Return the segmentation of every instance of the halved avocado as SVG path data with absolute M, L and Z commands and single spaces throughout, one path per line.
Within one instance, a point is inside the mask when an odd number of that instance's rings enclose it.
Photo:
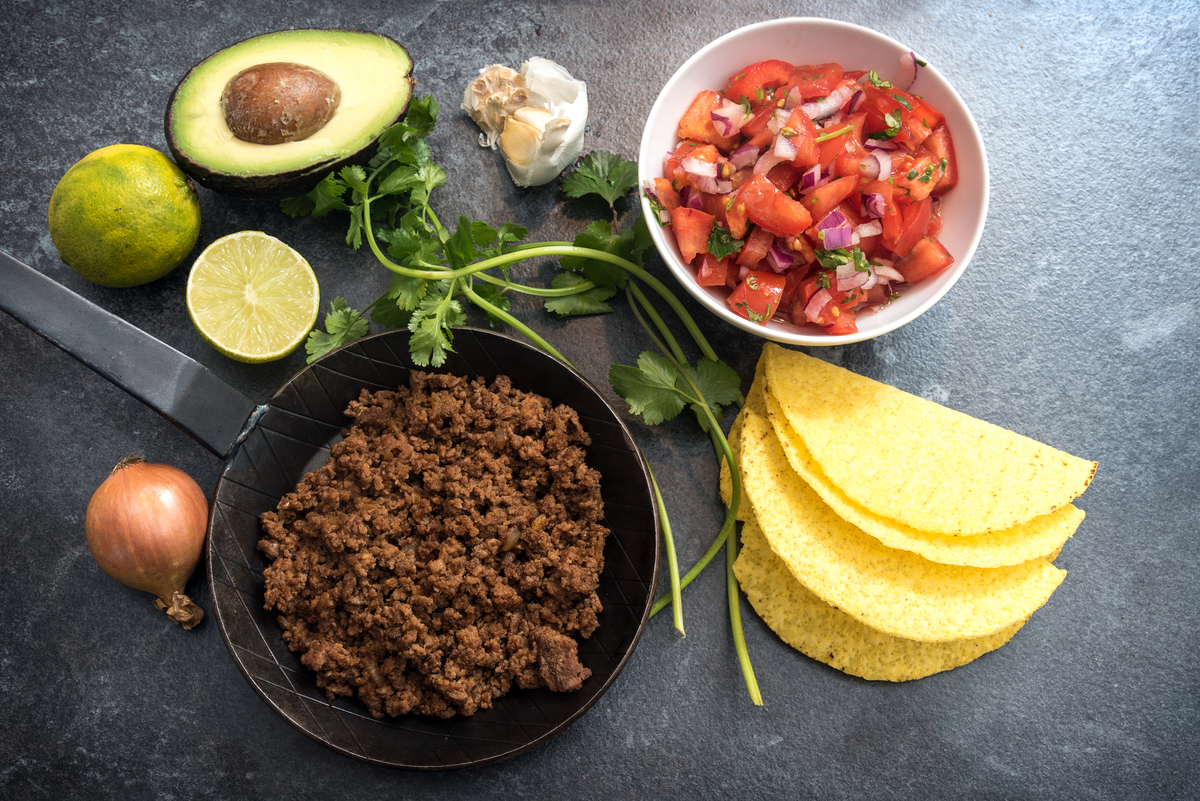
M 374 152 L 377 137 L 406 114 L 414 87 L 411 58 L 405 48 L 387 36 L 366 32 L 334 30 L 290 30 L 256 36 L 219 51 L 192 68 L 172 93 L 165 116 L 165 134 L 171 152 L 179 166 L 199 184 L 219 192 L 248 197 L 284 197 L 302 194 L 313 188 L 325 175 L 346 165 L 366 163 Z M 230 81 L 249 69 L 262 65 L 299 65 L 327 76 L 341 93 L 330 119 L 305 138 L 276 144 L 260 144 L 237 137 L 228 124 L 221 100 Z

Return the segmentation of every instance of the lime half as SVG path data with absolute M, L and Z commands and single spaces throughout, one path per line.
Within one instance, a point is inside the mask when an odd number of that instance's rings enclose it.
M 279 359 L 291 353 L 306 337 L 316 321 L 319 308 L 319 286 L 315 275 L 306 260 L 295 250 L 276 238 L 258 231 L 242 231 L 217 239 L 202 252 L 193 265 L 187 284 L 186 301 L 191 320 L 204 340 L 224 355 L 243 362 L 256 363 Z

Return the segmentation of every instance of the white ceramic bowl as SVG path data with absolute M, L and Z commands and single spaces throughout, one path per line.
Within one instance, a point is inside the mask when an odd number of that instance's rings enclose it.
M 911 91 L 926 98 L 944 114 L 953 140 L 960 179 L 956 187 L 944 195 L 940 206 L 945 226 L 937 238 L 955 258 L 955 264 L 935 277 L 902 290 L 899 299 L 876 311 L 858 315 L 858 333 L 833 337 L 814 324 L 798 327 L 776 319 L 763 327 L 732 312 L 726 302 L 728 289 L 699 287 L 692 266 L 684 263 L 669 228 L 649 224 L 656 247 L 679 282 L 710 311 L 741 329 L 778 342 L 810 346 L 840 345 L 871 339 L 912 321 L 936 303 L 950 288 L 966 268 L 980 240 L 986 218 L 989 190 L 987 160 L 980 132 L 961 97 L 932 64 L 921 68 Z M 797 64 L 840 63 L 845 70 L 875 70 L 883 79 L 899 79 L 900 59 L 911 49 L 884 35 L 853 24 L 818 18 L 783 18 L 755 24 L 728 33 L 699 50 L 680 67 L 663 88 L 651 110 L 643 134 L 639 156 L 639 186 L 662 174 L 664 156 L 678 144 L 675 132 L 679 120 L 697 94 L 704 89 L 720 90 L 735 71 L 755 62 L 775 58 Z M 656 219 L 647 199 L 641 199 L 648 222 Z

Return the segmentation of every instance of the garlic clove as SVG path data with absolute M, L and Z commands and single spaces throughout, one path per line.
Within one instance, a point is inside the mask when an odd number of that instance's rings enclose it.
M 518 186 L 534 186 L 548 183 L 581 154 L 588 109 L 586 83 L 573 78 L 567 70 L 549 59 L 533 57 L 523 63 L 519 73 L 501 65 L 491 65 L 480 70 L 479 76 L 465 89 L 463 106 L 484 132 L 480 136 L 480 145 L 500 148 L 511 176 Z
M 542 108 L 530 106 L 526 106 L 515 110 L 512 114 L 512 118 L 526 124 L 533 126 L 540 132 L 545 131 L 547 124 L 554 118 L 549 110 Z
M 537 159 L 542 142 L 542 131 L 534 125 L 520 120 L 515 116 L 506 119 L 503 131 L 499 138 L 500 148 L 507 161 L 523 166 L 531 164 Z

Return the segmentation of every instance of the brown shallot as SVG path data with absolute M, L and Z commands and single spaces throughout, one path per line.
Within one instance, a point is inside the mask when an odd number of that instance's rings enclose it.
M 117 464 L 89 501 L 85 521 L 86 538 L 93 558 L 109 576 L 128 586 L 155 594 L 155 607 L 164 610 L 170 619 L 189 630 L 203 618 L 203 610 L 183 593 L 185 585 L 200 559 L 207 525 L 208 503 L 203 491 L 187 473 L 171 465 L 147 463 L 137 456 L 128 456 Z

